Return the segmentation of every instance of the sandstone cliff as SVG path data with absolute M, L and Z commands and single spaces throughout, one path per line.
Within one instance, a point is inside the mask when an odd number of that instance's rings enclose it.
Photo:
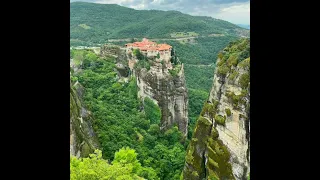
M 173 126 L 173 125 L 177 125 L 180 131 L 186 136 L 188 128 L 187 129 L 188 123 L 188 95 L 185 81 L 183 64 L 179 67 L 180 69 L 176 75 L 171 75 L 167 69 L 164 69 L 162 63 L 155 63 L 150 67 L 150 71 L 145 68 L 140 69 L 136 69 L 135 72 L 137 79 L 138 93 L 138 97 L 142 98 L 148 97 L 154 101 L 160 107 L 161 111 L 161 118 L 160 129 L 165 130 Z
M 199 179 L 246 179 L 250 170 L 249 164 L 250 160 L 249 146 L 250 136 L 250 80 L 250 42 L 247 38 L 231 44 L 220 53 L 216 65 L 216 69 L 214 75 L 213 85 L 208 100 L 205 104 L 197 122 L 192 138 L 187 151 L 186 161 L 182 176 L 185 179 L 195 180 Z
M 161 130 L 166 130 L 176 124 L 180 130 L 186 137 L 188 129 L 188 95 L 185 80 L 183 64 L 179 63 L 176 64 L 174 69 L 169 70 L 166 63 L 150 58 L 143 60 L 138 60 L 136 56 L 132 52 L 128 53 L 125 48 L 113 45 L 104 45 L 101 49 L 100 56 L 112 56 L 116 57 L 116 65 L 119 79 L 127 80 L 130 75 L 136 77 L 138 90 L 138 96 L 142 101 L 145 97 L 149 97 L 156 104 L 161 108 L 161 119 L 160 126 Z M 130 71 L 129 64 L 134 62 L 131 67 Z
M 121 78 L 126 78 L 130 75 L 130 71 L 128 65 L 128 58 L 126 54 L 125 49 L 120 47 L 120 46 L 108 44 L 105 45 L 100 48 L 100 56 L 111 56 L 115 57 L 116 61 L 115 63 L 116 65 L 116 72 L 118 73 L 118 77 Z
M 89 154 L 94 152 L 99 146 L 98 140 L 92 126 L 93 120 L 90 111 L 84 108 L 82 104 L 81 99 L 83 92 L 83 88 L 77 81 L 73 86 L 70 81 L 70 154 L 79 157 L 87 157 Z

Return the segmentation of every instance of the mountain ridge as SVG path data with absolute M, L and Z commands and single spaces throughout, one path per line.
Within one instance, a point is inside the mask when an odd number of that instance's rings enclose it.
M 226 21 L 205 16 L 194 16 L 177 11 L 147 10 L 137 10 L 114 4 L 100 4 L 84 2 L 72 2 L 70 5 L 70 38 L 74 40 L 84 41 L 88 41 L 96 43 L 103 43 L 110 38 L 140 38 L 144 37 L 151 38 L 165 38 L 172 37 L 172 33 L 187 32 L 194 32 L 200 35 L 221 34 L 238 36 L 243 32 L 248 33 L 248 30 Z

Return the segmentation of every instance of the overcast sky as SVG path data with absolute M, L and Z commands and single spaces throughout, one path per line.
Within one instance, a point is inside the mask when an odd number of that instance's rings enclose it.
M 192 15 L 209 16 L 219 19 L 225 20 L 235 24 L 245 24 L 250 25 L 250 0 L 70 0 L 70 2 L 81 1 L 98 3 L 107 4 L 118 4 L 122 6 L 128 7 L 140 10 L 144 9 L 149 10 L 149 9 L 164 10 L 176 10 L 188 14 Z

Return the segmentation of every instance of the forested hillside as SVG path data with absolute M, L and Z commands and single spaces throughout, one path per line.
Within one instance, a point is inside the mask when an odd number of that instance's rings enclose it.
M 70 46 L 99 46 L 105 43 L 110 43 L 122 45 L 130 41 L 137 41 L 144 37 L 152 39 L 159 43 L 167 43 L 173 46 L 181 62 L 185 63 L 185 72 L 187 87 L 195 92 L 199 94 L 208 93 L 211 83 L 207 80 L 212 80 L 214 65 L 218 52 L 228 45 L 228 43 L 239 38 L 239 36 L 245 35 L 248 36 L 249 31 L 229 22 L 209 17 L 187 15 L 177 11 L 141 10 L 137 10 L 113 4 L 98 4 L 82 2 L 74 2 L 70 4 Z M 205 99 L 198 99 L 197 104 Z M 198 66 L 188 66 L 193 64 Z M 211 65 L 206 67 L 201 65 Z M 190 93 L 192 98 L 194 93 Z M 190 106 L 193 106 L 191 102 Z
M 235 35 L 245 31 L 244 29 L 229 22 L 208 17 L 196 16 L 187 15 L 177 11 L 142 10 L 136 10 L 112 4 L 98 4 L 82 2 L 74 2 L 70 4 L 70 37 L 72 42 L 99 43 L 105 43 L 108 38 L 140 38 L 144 37 L 153 38 L 168 38 L 172 37 L 172 33 L 183 32 L 194 32 L 200 35 L 220 34 Z

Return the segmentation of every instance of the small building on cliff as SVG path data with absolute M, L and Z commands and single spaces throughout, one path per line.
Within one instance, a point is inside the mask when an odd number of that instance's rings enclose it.
M 139 49 L 141 53 L 147 57 L 155 58 L 156 60 L 160 62 L 163 61 L 167 64 L 167 68 L 172 70 L 172 66 L 170 61 L 171 59 L 171 54 L 172 46 L 171 46 L 167 44 L 158 44 L 154 42 L 147 39 L 148 38 L 142 38 L 144 39 L 140 42 L 136 42 L 125 44 L 125 45 L 127 52 L 128 53 L 132 53 L 134 49 Z M 131 62 L 129 62 L 129 67 L 130 65 L 131 64 L 135 64 Z

